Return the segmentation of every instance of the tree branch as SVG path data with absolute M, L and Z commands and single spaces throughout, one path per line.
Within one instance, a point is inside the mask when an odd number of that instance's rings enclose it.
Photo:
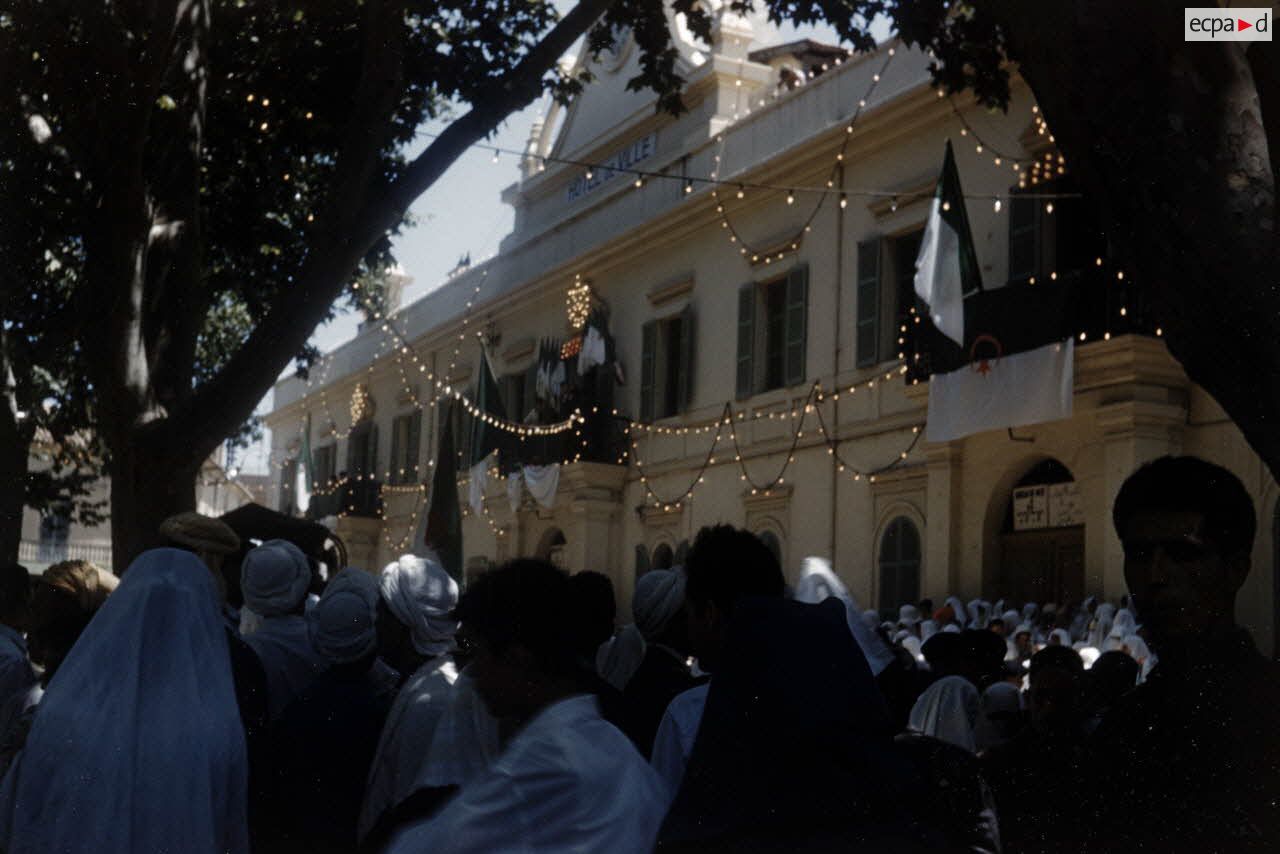
M 398 223 L 410 205 L 438 179 L 463 151 L 492 132 L 503 119 L 532 101 L 542 92 L 542 77 L 615 0 L 581 0 L 491 91 L 491 96 L 476 101 L 469 112 L 452 123 L 408 168 L 402 177 L 385 191 L 366 192 L 367 204 L 348 208 L 359 212 L 318 234 L 292 288 L 284 289 L 260 324 L 214 379 L 198 390 L 187 413 L 173 425 L 198 450 L 211 449 L 234 430 L 271 388 L 292 357 L 302 348 L 368 249 Z M 390 111 L 382 113 L 380 126 L 385 126 Z

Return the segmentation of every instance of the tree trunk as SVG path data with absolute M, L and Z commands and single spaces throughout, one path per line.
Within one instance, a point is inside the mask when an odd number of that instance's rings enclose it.
M 1280 315 L 1280 290 L 1275 284 L 1280 262 L 1274 174 L 1267 136 L 1257 89 L 1243 45 L 1236 43 L 1188 43 L 1183 40 L 1183 17 L 1155 0 L 1135 0 L 1118 15 L 1114 5 L 1094 0 L 1075 3 L 1023 3 L 1012 0 L 988 0 L 1010 37 L 1010 51 L 1036 96 L 1056 142 L 1096 207 L 1127 273 L 1153 299 L 1169 349 L 1191 377 L 1218 401 L 1277 479 L 1280 470 L 1280 354 L 1274 319 Z M 1273 43 L 1258 42 L 1250 50 L 1277 50 Z
M 194 510 L 196 506 L 195 483 L 201 461 L 176 460 L 157 443 L 149 442 L 145 431 L 136 431 L 129 441 L 117 443 L 112 450 L 110 496 L 113 570 L 120 575 L 141 552 L 160 544 L 158 529 L 163 520 L 176 513 Z
M 0 563 L 17 562 L 22 531 L 30 448 L 28 443 L 17 439 L 16 431 L 11 437 L 9 431 L 0 428 L 0 433 L 4 433 L 4 439 L 0 441 Z

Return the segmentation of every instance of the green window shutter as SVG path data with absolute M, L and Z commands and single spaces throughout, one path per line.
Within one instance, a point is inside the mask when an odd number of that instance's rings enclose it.
M 1040 201 L 1025 197 L 1026 191 L 1012 190 L 1010 202 L 1009 229 L 1008 282 L 1022 282 L 1038 274 L 1043 240 L 1040 218 Z
M 402 425 L 404 416 L 399 416 L 392 421 L 390 473 L 390 481 L 394 484 L 404 482 L 405 475 L 401 475 L 399 469 L 403 467 L 403 457 L 406 451 L 402 444 L 401 437 L 403 429 Z
M 808 265 L 803 265 L 790 272 L 787 281 L 785 320 L 785 381 L 788 386 L 803 383 L 806 378 L 807 305 Z
M 405 463 L 406 477 L 404 482 L 416 483 L 418 479 L 418 462 L 420 455 L 420 449 L 422 418 L 422 410 L 416 410 L 411 417 L 408 436 L 408 448 Z
M 755 283 L 749 283 L 740 287 L 738 303 L 738 331 L 736 393 L 738 400 L 749 397 L 754 393 L 755 375 L 754 361 L 756 289 Z
M 641 374 L 640 389 L 640 421 L 653 421 L 655 409 L 655 382 L 657 331 L 657 321 L 649 321 L 642 326 L 642 336 Z
M 858 242 L 857 276 L 856 335 L 856 367 L 874 366 L 878 360 L 879 346 L 879 327 L 880 263 L 881 242 L 879 238 Z
M 687 306 L 683 311 L 681 317 L 681 338 L 679 350 L 678 383 L 678 398 L 677 409 L 682 412 L 687 410 L 692 406 L 693 389 L 695 318 L 692 306 Z

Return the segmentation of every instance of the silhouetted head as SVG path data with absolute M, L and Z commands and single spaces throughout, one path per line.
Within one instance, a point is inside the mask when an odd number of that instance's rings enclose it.
M 712 670 L 723 646 L 734 603 L 743 596 L 783 597 L 785 584 L 781 568 L 772 551 L 753 533 L 727 525 L 702 528 L 691 547 L 685 567 L 687 614 L 691 647 L 703 669 Z
M 1233 625 L 1235 598 L 1250 570 L 1252 545 L 1256 531 L 1256 518 L 1252 499 L 1239 479 L 1230 471 L 1198 458 L 1165 456 L 1141 467 L 1124 482 L 1113 507 L 1113 521 L 1125 551 L 1124 575 L 1141 620 L 1157 645 L 1190 639 L 1216 627 Z

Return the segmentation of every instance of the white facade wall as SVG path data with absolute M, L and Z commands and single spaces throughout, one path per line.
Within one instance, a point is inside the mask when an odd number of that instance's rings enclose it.
M 841 166 L 850 204 L 842 210 L 831 195 L 817 211 L 799 249 L 767 264 L 751 264 L 728 239 L 709 187 L 655 178 L 638 191 L 623 177 L 571 203 L 565 189 L 581 169 L 550 163 L 507 192 L 517 209 L 517 226 L 499 256 L 451 281 L 392 318 L 409 339 L 422 368 L 395 360 L 393 339 L 376 324 L 337 350 L 307 383 L 294 379 L 279 383 L 269 423 L 276 463 L 297 456 L 301 426 L 311 417 L 313 451 L 336 428 L 337 469 L 345 468 L 350 399 L 362 382 L 375 403 L 380 479 L 389 465 L 391 420 L 431 394 L 426 372 L 445 374 L 462 340 L 451 382 L 470 388 L 479 353 L 473 331 L 501 336 L 491 355 L 497 376 L 526 369 L 540 337 L 566 337 L 565 292 L 580 274 L 611 311 L 611 328 L 628 380 L 614 400 L 621 414 L 638 416 L 642 324 L 693 307 L 696 317 L 692 407 L 666 426 L 713 420 L 735 395 L 737 288 L 809 266 L 805 383 L 733 402 L 750 477 L 768 482 L 787 460 L 793 422 L 770 418 L 802 404 L 811 382 L 842 394 L 822 407 L 847 462 L 871 470 L 912 449 L 906 460 L 873 483 L 837 471 L 811 417 L 780 487 L 752 495 L 725 440 L 692 496 L 677 509 L 654 507 L 635 467 L 577 464 L 564 468 L 556 507 L 509 510 L 503 483 L 491 482 L 487 501 L 492 523 L 471 516 L 464 523 L 465 554 L 472 564 L 545 551 L 554 530 L 566 541 L 556 556 L 572 569 L 597 569 L 612 575 L 624 615 L 634 579 L 636 546 L 677 548 L 704 525 L 725 522 L 774 533 L 790 579 L 806 555 L 826 555 L 865 606 L 879 605 L 879 548 L 890 521 L 905 515 L 921 533 L 921 593 L 938 601 L 951 592 L 968 599 L 986 592 L 1001 561 L 1001 526 L 1014 484 L 1037 462 L 1054 458 L 1072 472 L 1084 501 L 1085 590 L 1117 598 L 1124 592 L 1120 547 L 1110 524 L 1110 501 L 1135 465 L 1164 453 L 1196 453 L 1235 470 L 1255 496 L 1260 520 L 1254 571 L 1240 598 L 1240 616 L 1269 650 L 1276 612 L 1273 529 L 1277 487 L 1235 427 L 1204 392 L 1191 384 L 1157 338 L 1125 336 L 1077 345 L 1075 414 L 1070 420 L 1016 430 L 1019 441 L 995 431 L 939 446 L 914 438 L 926 418 L 927 386 L 908 386 L 898 377 L 864 388 L 897 365 L 855 368 L 857 244 L 861 239 L 899 234 L 923 225 L 928 203 L 906 195 L 935 178 L 946 138 L 952 139 L 966 193 L 1006 193 L 1017 178 L 1011 168 L 996 167 L 929 85 L 925 57 L 901 48 L 885 68 L 888 47 L 845 64 L 746 116 L 744 90 L 764 98 L 773 86 L 772 69 L 715 55 L 690 74 L 689 112 L 674 119 L 588 89 L 565 117 L 560 143 L 544 152 L 594 163 L 647 133 L 657 133 L 657 154 L 641 168 L 694 176 L 712 174 L 781 187 L 821 187 L 832 171 L 849 116 L 882 68 L 884 73 L 851 135 Z M 385 520 L 343 520 L 339 528 L 358 563 L 380 567 L 413 542 L 415 514 L 426 509 L 421 492 L 387 492 Z M 802 191 L 789 206 L 782 191 L 748 190 L 740 201 L 730 189 L 720 191 L 735 230 L 749 241 L 771 246 L 803 226 L 817 200 Z M 679 495 L 696 477 L 711 440 L 706 434 L 643 437 L 638 443 L 649 484 L 662 496 Z M 1026 86 L 1016 79 L 1008 113 L 990 114 L 959 99 L 965 118 L 993 148 L 1019 155 L 1034 114 Z M 968 211 L 987 287 L 1005 282 L 1008 253 L 1008 210 L 971 198 Z M 425 409 L 418 470 L 427 481 L 438 435 L 434 406 Z M 870 189 L 904 193 L 892 210 L 880 198 L 853 194 Z M 270 500 L 288 499 L 277 482 Z

